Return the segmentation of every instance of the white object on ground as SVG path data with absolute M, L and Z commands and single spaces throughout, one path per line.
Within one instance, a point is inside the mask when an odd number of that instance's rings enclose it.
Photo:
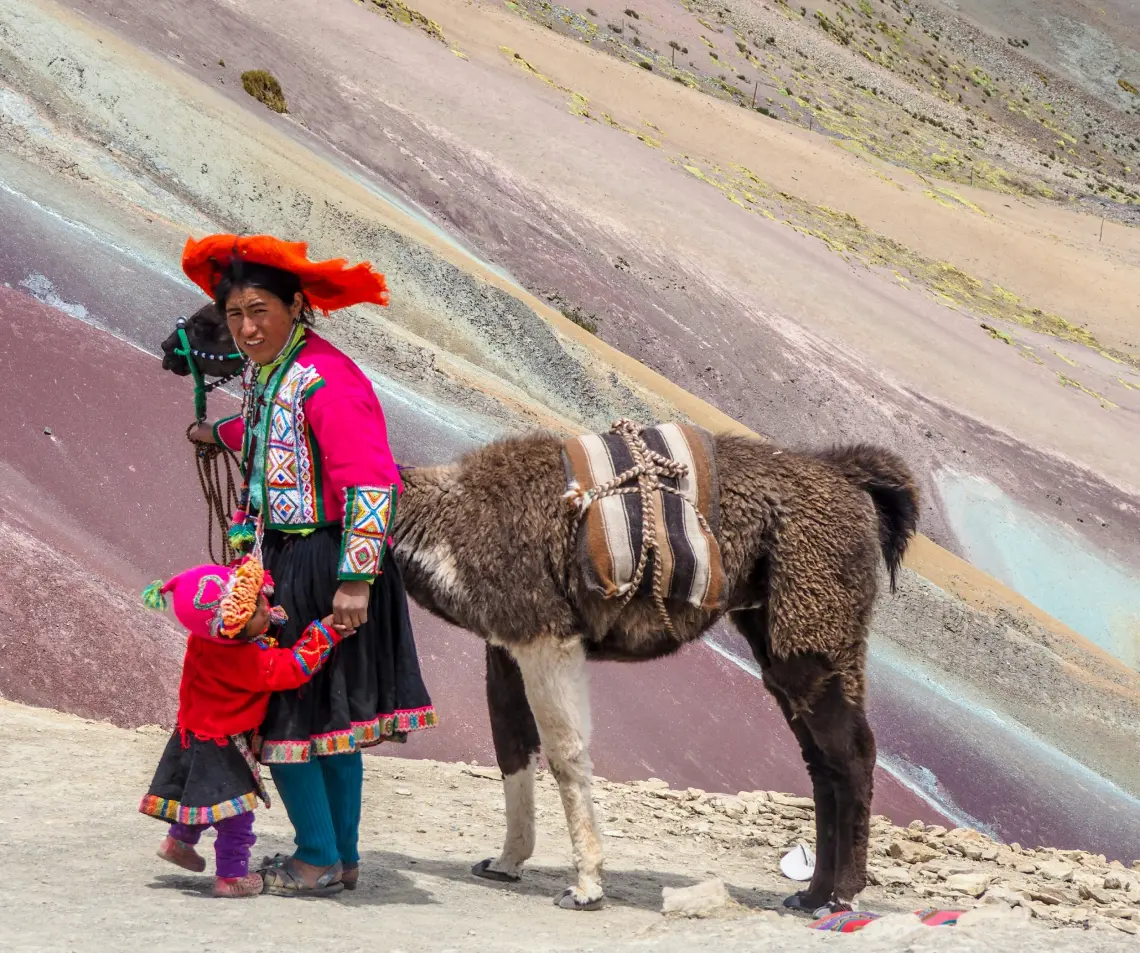
M 780 862 L 780 869 L 784 876 L 793 881 L 810 881 L 814 873 L 816 858 L 813 850 L 802 843 L 796 845 L 790 852 L 783 856 Z

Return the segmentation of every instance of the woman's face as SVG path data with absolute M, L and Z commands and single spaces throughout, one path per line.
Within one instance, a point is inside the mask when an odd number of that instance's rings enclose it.
M 226 321 L 231 334 L 239 349 L 255 363 L 265 364 L 274 360 L 286 345 L 295 323 L 303 308 L 303 296 L 298 292 L 289 306 L 269 291 L 254 287 L 240 287 L 231 292 L 226 302 Z

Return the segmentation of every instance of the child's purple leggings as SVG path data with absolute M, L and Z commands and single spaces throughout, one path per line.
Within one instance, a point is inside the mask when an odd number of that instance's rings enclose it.
M 212 826 L 216 829 L 215 852 L 217 876 L 228 879 L 244 877 L 248 872 L 249 862 L 252 847 L 257 840 L 253 832 L 255 812 L 246 812 L 236 816 L 225 818 L 212 825 L 187 825 L 172 823 L 169 830 L 170 837 L 189 845 L 197 845 L 203 831 Z

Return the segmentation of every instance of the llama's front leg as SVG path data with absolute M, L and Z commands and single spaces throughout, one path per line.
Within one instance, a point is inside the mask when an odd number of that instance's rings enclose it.
M 506 815 L 506 836 L 500 858 L 480 861 L 471 870 L 475 876 L 498 881 L 518 882 L 523 866 L 533 853 L 535 845 L 535 772 L 540 744 L 538 732 L 527 698 L 520 670 L 513 658 L 502 648 L 488 644 L 486 654 L 486 686 L 493 740 L 498 764 L 503 774 Z
M 588 748 L 590 728 L 585 653 L 580 640 L 539 636 L 528 643 L 510 648 L 521 670 L 528 698 L 551 770 L 558 784 L 568 824 L 578 882 L 563 892 L 555 901 L 563 909 L 590 910 L 600 907 L 604 896 L 601 878 L 603 861 L 592 796 L 592 768 Z

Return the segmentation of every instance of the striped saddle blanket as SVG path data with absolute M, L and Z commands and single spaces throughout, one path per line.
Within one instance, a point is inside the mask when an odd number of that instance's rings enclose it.
M 578 528 L 576 556 L 589 589 L 608 599 L 627 595 L 642 555 L 644 520 L 653 520 L 657 543 L 638 588 L 638 594 L 647 596 L 653 593 L 653 559 L 660 558 L 664 600 L 685 603 L 713 612 L 719 607 L 726 585 L 716 537 L 719 515 L 719 490 L 711 436 L 689 425 L 671 423 L 640 430 L 640 437 L 649 450 L 684 468 L 678 476 L 660 475 L 660 484 L 676 492 L 659 489 L 650 494 L 648 514 L 639 492 L 595 497 L 589 492 L 609 483 L 636 465 L 634 457 L 618 425 L 609 434 L 580 436 L 566 441 L 563 446 L 569 498 L 577 498 L 586 510 Z M 621 485 L 637 488 L 636 477 Z

